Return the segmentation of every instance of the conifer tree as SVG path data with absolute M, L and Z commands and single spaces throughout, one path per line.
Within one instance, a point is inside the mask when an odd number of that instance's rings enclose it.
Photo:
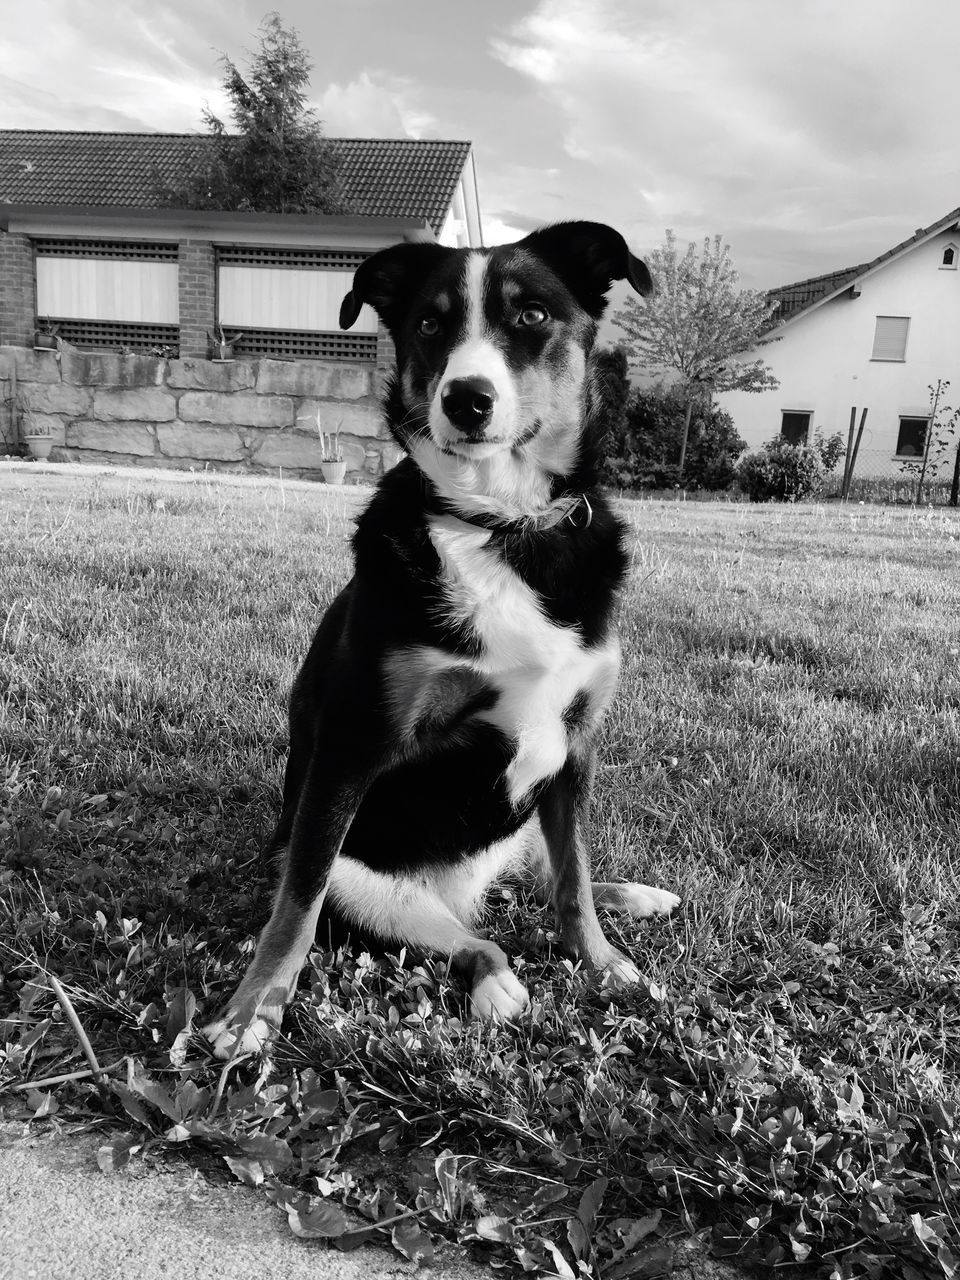
M 158 202 L 163 206 L 207 210 L 228 210 L 285 213 L 345 213 L 340 159 L 334 146 L 323 134 L 321 123 L 307 103 L 311 61 L 295 29 L 285 27 L 277 13 L 269 13 L 261 23 L 259 49 L 252 57 L 244 74 L 228 56 L 221 55 L 223 89 L 230 102 L 234 132 L 229 134 L 223 121 L 206 106 L 202 114 L 209 133 L 194 169 L 181 178 L 155 176 Z

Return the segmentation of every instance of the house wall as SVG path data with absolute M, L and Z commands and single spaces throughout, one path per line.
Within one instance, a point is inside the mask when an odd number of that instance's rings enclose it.
M 846 441 L 852 405 L 857 407 L 857 423 L 864 406 L 869 411 L 857 463 L 859 477 L 900 475 L 901 467 L 895 456 L 900 416 L 927 417 L 930 408 L 928 386 L 943 378 L 953 381 L 953 403 L 960 401 L 960 271 L 940 268 L 944 248 L 960 239 L 955 233 L 943 232 L 885 264 L 862 282 L 858 299 L 845 293 L 793 322 L 778 340 L 761 345 L 753 354 L 764 358 L 780 381 L 779 390 L 760 394 L 724 393 L 716 399 L 732 416 L 737 429 L 752 450 L 779 435 L 783 411 L 811 411 L 811 429 L 829 435 L 839 431 Z M 911 317 L 903 363 L 871 360 L 877 315 Z
M 437 241 L 443 245 L 456 248 L 477 248 L 482 246 L 482 232 L 475 174 L 471 157 L 459 180 Z
M 205 359 L 173 359 L 108 352 L 83 352 L 62 343 L 57 354 L 12 346 L 0 347 L 0 451 L 19 451 L 19 439 L 32 428 L 50 432 L 55 440 L 52 460 L 263 472 L 282 472 L 305 478 L 320 478 L 321 451 L 317 427 L 327 433 L 339 430 L 349 476 L 371 479 L 396 461 L 397 451 L 382 426 L 377 370 L 354 363 L 252 359 L 219 365 Z
M 318 429 L 328 434 L 339 430 L 349 476 L 372 478 L 395 459 L 397 451 L 382 426 L 379 398 L 394 361 L 393 344 L 372 310 L 365 306 L 355 330 L 376 337 L 368 358 L 290 359 L 238 354 L 234 364 L 210 362 L 210 336 L 219 320 L 216 242 L 145 220 L 118 236 L 115 226 L 53 224 L 31 228 L 33 234 L 92 240 L 169 240 L 179 245 L 175 264 L 130 263 L 135 279 L 117 294 L 114 287 L 128 264 L 75 258 L 36 260 L 31 236 L 19 230 L 0 233 L 0 453 L 22 453 L 24 432 L 34 428 L 53 434 L 53 460 L 106 461 L 151 465 L 290 472 L 308 478 L 318 476 L 321 453 Z M 121 350 L 81 350 L 62 340 L 57 354 L 32 350 L 37 313 L 35 260 L 46 299 L 60 300 L 51 314 L 76 312 L 84 319 L 158 319 L 155 309 L 128 311 L 133 303 L 162 296 L 167 309 L 159 319 L 179 318 L 179 359 L 125 353 Z M 382 246 L 384 233 L 304 231 L 257 227 L 255 243 L 281 249 L 306 243 L 371 251 Z M 292 317 L 283 315 L 282 299 L 273 298 L 276 314 L 250 312 L 264 327 L 283 318 L 289 328 L 335 317 L 353 272 L 318 272 L 310 283 L 323 285 L 324 315 L 300 315 L 295 287 L 288 298 Z M 113 292 L 76 290 L 85 273 L 95 285 L 98 270 Z M 262 273 L 267 283 L 280 275 L 296 286 L 304 272 L 267 270 Z M 94 305 L 102 293 L 104 307 Z

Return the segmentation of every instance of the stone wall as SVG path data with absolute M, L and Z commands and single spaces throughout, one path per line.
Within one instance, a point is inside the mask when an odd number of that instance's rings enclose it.
M 272 472 L 283 471 L 305 478 L 320 478 L 321 450 L 317 427 L 327 433 L 339 430 L 349 478 L 372 478 L 396 460 L 396 451 L 382 426 L 377 390 L 381 381 L 376 369 L 359 364 L 250 358 L 220 365 L 204 358 L 165 359 L 152 356 L 83 352 L 63 343 L 56 354 L 18 347 L 0 347 L 0 449 L 19 450 L 18 440 L 32 427 L 49 428 L 54 440 L 53 460 Z

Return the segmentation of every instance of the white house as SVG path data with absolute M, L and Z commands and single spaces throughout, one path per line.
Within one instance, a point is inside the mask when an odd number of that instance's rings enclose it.
M 857 424 L 865 407 L 868 411 L 856 469 L 861 478 L 899 475 L 901 462 L 921 454 L 931 412 L 929 386 L 944 378 L 953 382 L 947 402 L 960 405 L 960 209 L 956 209 L 870 262 L 770 291 L 779 304 L 774 326 L 752 354 L 764 358 L 779 380 L 779 390 L 758 394 L 727 392 L 716 397 L 752 450 L 778 435 L 795 442 L 809 442 L 815 433 L 847 435 L 852 407 L 857 407 Z

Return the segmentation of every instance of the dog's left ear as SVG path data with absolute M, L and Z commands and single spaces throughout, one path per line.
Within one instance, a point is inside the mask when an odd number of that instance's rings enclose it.
M 605 306 L 607 293 L 613 281 L 624 279 L 642 296 L 649 296 L 653 291 L 653 283 L 647 265 L 631 253 L 622 235 L 607 225 L 582 221 L 555 224 L 535 231 L 519 242 L 518 246 L 527 250 L 549 265 L 564 281 L 586 310 L 596 317 L 601 315 Z
M 402 243 L 371 255 L 355 271 L 351 289 L 341 303 L 339 321 L 341 329 L 349 329 L 356 322 L 364 303 L 371 305 L 392 333 L 408 310 L 411 303 L 427 278 L 455 250 L 433 243 Z

